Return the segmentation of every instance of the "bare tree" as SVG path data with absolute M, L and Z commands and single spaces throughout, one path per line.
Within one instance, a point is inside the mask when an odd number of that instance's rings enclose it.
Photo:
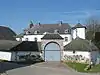
M 91 40 L 93 40 L 95 37 L 95 32 L 100 32 L 100 22 L 98 21 L 100 21 L 99 17 L 94 16 L 90 16 L 92 17 L 87 18 L 85 22 L 86 28 L 87 28 L 86 35 L 86 39 Z
M 99 18 L 95 16 L 93 16 L 89 17 L 86 21 L 87 32 L 88 31 L 99 32 L 100 30 L 100 19 Z

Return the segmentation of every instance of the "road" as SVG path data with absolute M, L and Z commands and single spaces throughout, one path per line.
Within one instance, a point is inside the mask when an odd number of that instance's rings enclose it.
M 81 73 L 77 72 L 74 70 L 73 70 L 65 65 L 61 63 L 57 62 L 42 62 L 44 63 L 39 63 L 32 65 L 27 66 L 14 69 L 8 70 L 7 73 L 9 75 L 100 75 L 100 74 L 93 74 Z M 5 75 L 7 74 L 2 74 Z

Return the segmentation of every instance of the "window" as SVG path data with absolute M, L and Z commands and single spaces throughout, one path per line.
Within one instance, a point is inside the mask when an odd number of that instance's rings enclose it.
M 30 31 L 26 31 L 26 34 L 30 34 L 31 32 Z
M 75 50 L 73 50 L 74 55 L 75 54 Z
M 54 33 L 58 33 L 60 32 L 56 29 L 55 31 L 54 29 Z
M 26 38 L 25 41 L 28 41 L 28 38 Z
M 68 37 L 65 37 L 65 41 L 68 41 Z
M 65 33 L 69 33 L 69 30 L 67 29 L 66 28 Z
M 37 41 L 37 38 L 35 36 L 34 41 Z
M 34 34 L 38 34 L 39 32 L 40 31 L 35 31 Z

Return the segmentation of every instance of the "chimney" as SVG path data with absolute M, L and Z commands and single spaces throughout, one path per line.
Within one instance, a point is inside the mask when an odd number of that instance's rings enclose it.
M 39 21 L 38 25 L 41 26 L 41 23 Z
M 63 25 L 62 24 L 62 21 L 60 21 L 59 26 Z
M 34 25 L 32 21 L 30 21 L 29 29 L 30 27 L 31 29 Z

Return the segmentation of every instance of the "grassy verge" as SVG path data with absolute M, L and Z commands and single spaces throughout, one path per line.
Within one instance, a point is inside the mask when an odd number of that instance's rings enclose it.
M 97 65 L 92 68 L 91 69 L 89 72 L 100 72 L 100 64 Z
M 94 73 L 100 72 L 100 64 L 97 65 L 93 67 L 89 70 L 86 71 L 84 70 L 88 64 L 85 64 L 73 62 L 66 62 L 67 65 L 72 68 L 79 72 Z
M 83 69 L 89 64 L 85 64 L 73 62 L 67 62 L 66 64 L 70 67 L 74 69 L 79 72 L 87 72 Z

